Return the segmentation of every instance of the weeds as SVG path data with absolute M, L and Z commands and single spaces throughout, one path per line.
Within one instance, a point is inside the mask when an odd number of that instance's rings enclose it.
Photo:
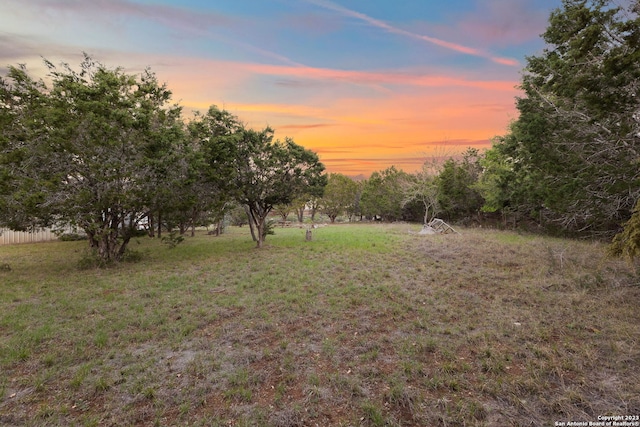
M 369 401 L 366 401 L 362 404 L 361 409 L 364 415 L 362 419 L 367 425 L 371 425 L 377 427 L 381 427 L 385 425 L 385 418 L 378 405 L 375 404 Z
M 168 236 L 162 237 L 161 241 L 170 249 L 172 249 L 184 241 L 184 239 L 185 239 L 183 235 L 179 234 L 179 232 L 175 230 L 174 230 L 170 232 Z

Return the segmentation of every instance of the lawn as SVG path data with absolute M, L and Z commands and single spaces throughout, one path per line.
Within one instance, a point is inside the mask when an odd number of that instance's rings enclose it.
M 458 235 L 413 236 L 419 225 L 328 225 L 313 231 L 313 241 L 305 242 L 305 229 L 278 228 L 263 250 L 256 250 L 246 228 L 231 228 L 219 238 L 202 233 L 171 249 L 156 240 L 142 238 L 130 244 L 143 260 L 108 269 L 78 270 L 87 242 L 57 242 L 0 247 L 0 318 L 0 425 L 15 426 L 346 426 L 534 426 L 573 421 L 598 421 L 598 416 L 640 415 L 640 279 L 626 262 L 606 258 L 603 244 L 478 229 L 461 229 Z

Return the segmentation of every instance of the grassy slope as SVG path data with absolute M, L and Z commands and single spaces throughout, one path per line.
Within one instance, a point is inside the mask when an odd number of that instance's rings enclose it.
M 602 245 L 481 230 L 462 230 L 461 235 L 410 236 L 407 225 L 342 225 L 315 229 L 313 242 L 304 242 L 304 229 L 278 229 L 265 250 L 255 250 L 246 229 L 233 229 L 222 237 L 200 235 L 171 250 L 145 238 L 131 247 L 146 254 L 143 262 L 100 271 L 78 271 L 75 266 L 84 249 L 84 241 L 0 247 L 0 264 L 9 263 L 12 271 L 0 271 L 0 425 L 254 425 L 258 426 L 337 425 L 542 425 L 560 421 L 595 421 L 598 415 L 640 414 L 639 285 L 624 263 L 604 259 Z

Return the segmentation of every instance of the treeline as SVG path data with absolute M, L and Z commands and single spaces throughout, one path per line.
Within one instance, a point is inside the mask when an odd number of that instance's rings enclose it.
M 206 112 L 185 120 L 180 106 L 171 103 L 171 92 L 148 70 L 138 75 L 127 74 L 120 68 L 110 69 L 86 56 L 77 71 L 66 65 L 59 68 L 47 61 L 49 84 L 31 77 L 24 66 L 10 67 L 7 76 L 0 81 L 0 225 L 16 230 L 71 224 L 84 230 L 98 258 L 108 262 L 120 260 L 125 255 L 128 243 L 143 221 L 149 224 L 151 233 L 174 228 L 182 229 L 219 222 L 228 210 L 239 204 L 245 211 L 257 246 L 261 247 L 267 233 L 266 218 L 275 205 L 288 203 L 297 198 L 320 196 L 326 182 L 323 165 L 316 154 L 295 143 L 292 139 L 273 140 L 274 132 L 269 127 L 259 131 L 248 129 L 234 116 L 213 106 Z
M 428 223 L 435 215 L 451 221 L 469 221 L 478 219 L 484 202 L 478 184 L 482 170 L 481 162 L 482 156 L 477 149 L 469 148 L 462 156 L 452 157 L 442 162 L 438 159 L 426 161 L 421 170 L 415 173 L 407 173 L 392 166 L 384 170 L 373 172 L 367 180 L 356 180 L 342 174 L 336 173 L 329 174 L 323 197 L 319 201 L 320 211 L 327 215 L 332 222 L 339 216 L 343 216 L 350 221 L 363 219 L 389 222 L 398 221 L 406 221 Z

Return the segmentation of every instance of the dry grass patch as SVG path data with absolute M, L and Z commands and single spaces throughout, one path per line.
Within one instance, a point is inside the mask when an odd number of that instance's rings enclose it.
M 304 242 L 304 229 L 278 229 L 265 250 L 255 250 L 246 229 L 233 229 L 221 238 L 201 234 L 170 250 L 157 242 L 143 239 L 133 248 L 146 255 L 142 262 L 105 270 L 78 270 L 73 263 L 82 257 L 83 241 L 0 247 L 0 262 L 11 265 L 0 276 L 0 425 L 254 425 L 258 426 L 361 425 L 373 426 L 542 425 L 560 421 L 594 421 L 599 414 L 640 414 L 640 354 L 637 304 L 640 297 L 638 278 L 626 264 L 605 258 L 601 244 L 520 235 L 508 232 L 462 229 L 460 235 L 410 236 L 408 225 L 341 225 L 314 230 L 313 242 Z

